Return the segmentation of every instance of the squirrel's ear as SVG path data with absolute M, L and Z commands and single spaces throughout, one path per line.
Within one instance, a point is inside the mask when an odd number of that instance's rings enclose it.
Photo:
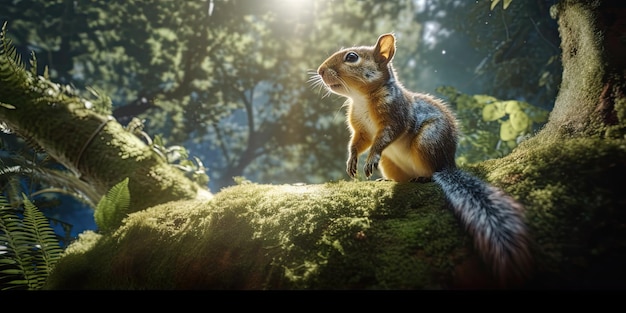
M 374 54 L 375 59 L 377 63 L 388 63 L 393 58 L 395 51 L 395 38 L 393 34 L 384 34 L 379 37 L 375 47 Z

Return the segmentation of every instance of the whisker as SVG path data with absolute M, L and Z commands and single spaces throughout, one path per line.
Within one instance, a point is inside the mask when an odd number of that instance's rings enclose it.
M 337 77 L 337 79 L 342 86 L 348 91 L 350 91 L 350 87 L 349 86 L 345 81 L 345 80 L 340 77 Z
M 309 79 L 306 81 L 311 84 L 315 84 L 319 82 L 321 79 L 321 77 L 316 71 L 310 70 L 306 73 L 310 76 Z
M 318 85 L 323 83 L 323 82 L 320 75 L 315 75 L 313 76 L 312 76 L 306 81 L 310 84 L 314 86 Z
M 316 72 L 318 71 L 314 69 L 308 69 L 307 72 L 307 74 L 311 75 L 315 75 L 319 73 Z
M 318 93 L 321 93 L 323 89 L 327 91 L 326 92 L 322 97 L 323 98 L 329 95 L 331 92 L 323 81 L 321 75 L 320 75 L 315 71 L 310 71 L 308 72 L 311 76 L 307 81 L 311 86 L 314 89 L 318 89 Z

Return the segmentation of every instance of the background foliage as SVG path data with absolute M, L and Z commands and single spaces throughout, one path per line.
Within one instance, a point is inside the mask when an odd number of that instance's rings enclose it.
M 0 0 L 0 21 L 8 21 L 9 33 L 19 53 L 25 56 L 34 50 L 40 70 L 47 67 L 52 81 L 74 85 L 79 90 L 98 92 L 111 96 L 115 117 L 126 124 L 135 116 L 144 121 L 141 130 L 158 139 L 158 145 L 183 147 L 207 169 L 210 187 L 214 192 L 234 183 L 233 177 L 242 177 L 259 183 L 317 183 L 346 178 L 344 171 L 348 133 L 344 122 L 343 99 L 333 96 L 326 97 L 307 82 L 311 74 L 325 58 L 339 48 L 357 45 L 371 45 L 382 32 L 394 32 L 398 38 L 398 51 L 394 60 L 400 78 L 409 89 L 432 93 L 448 98 L 463 121 L 466 138 L 461 141 L 460 158 L 466 163 L 506 154 L 512 147 L 505 141 L 516 141 L 541 126 L 541 118 L 514 139 L 502 140 L 499 126 L 511 117 L 501 116 L 488 126 L 481 118 L 483 109 L 458 100 L 476 99 L 473 95 L 488 95 L 499 101 L 512 100 L 550 111 L 560 79 L 557 23 L 549 17 L 549 7 L 554 1 L 510 1 L 505 11 L 500 5 L 492 9 L 490 1 L 418 0 L 389 1 L 325 0 L 209 0 L 177 1 Z M 8 169 L 16 158 L 22 160 L 21 170 L 28 164 L 43 171 L 64 171 L 42 151 L 34 151 L 20 139 L 3 133 L 0 142 L 0 186 L 9 200 L 15 195 L 64 186 L 60 181 L 37 179 L 35 175 Z M 61 198 L 48 195 L 38 198 L 38 205 Z M 72 189 L 63 187 L 58 189 L 81 198 Z

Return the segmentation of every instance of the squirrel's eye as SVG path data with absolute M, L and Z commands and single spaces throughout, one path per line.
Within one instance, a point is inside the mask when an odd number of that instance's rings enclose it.
M 359 58 L 359 56 L 357 54 L 353 52 L 350 52 L 345 55 L 344 60 L 346 62 L 352 63 L 356 62 Z

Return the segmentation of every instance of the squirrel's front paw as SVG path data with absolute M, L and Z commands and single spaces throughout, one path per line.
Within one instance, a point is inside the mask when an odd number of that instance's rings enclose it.
M 369 156 L 366 161 L 366 163 L 364 169 L 365 175 L 368 179 L 373 173 L 374 169 L 377 169 L 380 157 L 378 156 Z
M 356 177 L 357 171 L 358 158 L 354 157 L 350 157 L 347 162 L 347 166 L 346 171 L 348 175 L 352 178 Z

